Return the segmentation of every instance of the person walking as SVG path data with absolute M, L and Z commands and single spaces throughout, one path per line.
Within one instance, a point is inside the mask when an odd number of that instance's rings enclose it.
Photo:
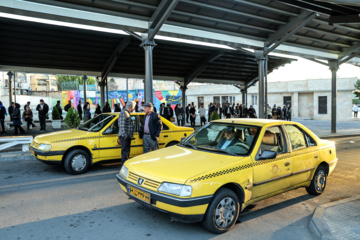
M 272 109 L 272 117 L 274 120 L 277 119 L 277 110 L 276 105 L 275 103 Z
M 185 109 L 186 117 L 186 123 L 189 123 L 190 109 L 190 104 L 188 104 Z
M 289 104 L 287 108 L 286 115 L 286 119 L 287 121 L 291 121 L 292 114 L 292 110 L 290 104 Z
M 352 110 L 354 113 L 354 118 L 357 118 L 358 114 L 358 105 L 354 104 Z
M 196 111 L 194 105 L 191 105 L 190 107 L 189 114 L 190 112 L 190 117 L 191 127 L 195 127 L 196 115 Z
M 8 108 L 8 112 L 10 117 L 10 121 L 13 121 L 13 113 L 15 109 L 15 104 L 13 101 L 10 106 Z
M 7 114 L 6 108 L 3 105 L 1 101 L 0 102 L 0 123 L 2 130 L 2 134 L 4 135 L 6 133 L 5 128 L 4 121 L 5 123 L 5 118 Z
M 143 120 L 142 130 L 143 134 L 143 153 L 146 153 L 150 151 L 154 151 L 158 149 L 159 149 L 159 138 L 161 133 L 162 127 L 162 122 L 158 114 L 154 112 L 153 111 L 153 104 L 151 103 L 147 103 L 143 105 L 144 107 L 145 116 Z
M 206 120 L 205 116 L 206 110 L 204 107 L 204 104 L 201 104 L 199 109 L 198 112 L 200 116 L 200 121 L 201 127 L 204 122 L 204 126 L 206 124 Z
M 256 114 L 256 110 L 254 109 L 252 105 L 250 105 L 250 107 L 248 111 L 249 115 L 249 118 L 257 118 Z
M 23 118 L 25 122 L 26 120 L 27 124 L 27 130 L 30 130 L 30 125 L 34 126 L 33 121 L 33 113 L 30 108 L 29 105 L 23 113 Z
M 184 109 L 181 104 L 179 104 L 177 109 L 175 113 L 177 117 L 178 126 L 184 126 Z
M 81 102 L 80 100 L 77 106 L 77 109 L 79 117 L 82 122 L 83 118 L 82 115 L 83 117 L 83 112 L 81 104 Z
M 69 112 L 68 111 L 71 107 L 71 101 L 69 100 L 67 105 L 65 105 L 64 110 L 65 112 Z M 58 101 L 57 104 L 58 105 L 60 106 L 61 109 L 60 102 L 61 101 Z M 62 116 L 62 114 L 59 115 Z M 63 119 L 62 117 L 61 119 Z M 60 110 L 59 111 L 60 113 Z
M 18 135 L 18 130 L 20 130 L 21 134 L 25 133 L 24 129 L 21 126 L 22 122 L 21 124 L 21 118 L 20 105 L 17 103 L 15 103 L 15 109 L 13 113 L 13 125 L 15 129 L 14 135 Z
M 43 99 L 40 99 L 40 104 L 38 104 L 36 109 L 38 112 L 39 119 L 40 123 L 40 130 L 46 131 L 46 119 L 48 118 L 48 114 L 49 108 L 47 104 L 45 103 Z
M 134 111 L 135 107 L 135 102 L 131 101 L 128 101 L 125 106 L 125 110 L 124 108 L 122 112 L 120 112 L 118 120 L 119 131 L 118 135 L 121 145 L 121 163 L 122 165 L 129 159 L 130 153 L 131 138 L 133 137 L 134 126 L 131 118 L 131 114 L 130 113 Z
M 61 121 L 63 118 L 62 113 L 62 109 L 60 103 L 60 101 L 57 101 L 57 104 L 54 106 L 57 108 L 60 115 Z M 70 100 L 69 102 L 65 107 L 67 110 L 63 109 L 67 112 L 68 111 L 70 102 Z
M 111 113 L 111 109 L 109 103 L 110 102 L 106 102 L 104 107 L 103 108 L 102 112 L 105 113 Z M 100 109 L 100 113 L 101 115 L 101 111 Z

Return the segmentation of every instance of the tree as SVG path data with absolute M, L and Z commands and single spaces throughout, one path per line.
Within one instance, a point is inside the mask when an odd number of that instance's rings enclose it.
M 60 120 L 61 119 L 60 114 L 57 107 L 55 106 L 53 106 L 52 113 L 52 120 Z
M 360 79 L 358 79 L 354 85 L 354 86 L 356 90 L 352 92 L 354 93 L 356 97 L 360 99 Z
M 72 107 L 68 109 L 68 111 L 66 116 L 64 120 L 65 123 L 68 128 L 77 128 L 80 124 L 80 120 L 78 112 Z
M 83 80 L 82 76 L 75 76 L 61 75 L 57 75 L 56 78 L 56 83 L 59 90 L 77 90 L 79 88 L 76 86 L 80 85 L 83 85 Z M 95 78 L 93 77 L 88 77 L 87 82 L 87 84 L 95 84 L 96 82 Z M 67 86 L 63 89 L 63 85 L 65 85 L 61 83 L 65 83 Z
M 218 111 L 213 111 L 210 117 L 210 121 L 216 120 L 221 118 L 220 117 L 218 113 L 216 112 Z

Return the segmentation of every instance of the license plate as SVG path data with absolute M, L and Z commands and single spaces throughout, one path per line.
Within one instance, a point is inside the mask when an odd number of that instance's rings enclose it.
M 128 189 L 128 194 L 129 194 L 145 202 L 150 204 L 150 194 L 142 191 L 136 188 L 129 186 L 128 185 L 127 191 Z
M 34 155 L 35 155 L 34 151 L 30 149 L 31 154 Z

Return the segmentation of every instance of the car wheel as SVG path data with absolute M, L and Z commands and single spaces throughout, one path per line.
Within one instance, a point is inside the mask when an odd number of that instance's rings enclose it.
M 232 191 L 228 189 L 220 189 L 213 199 L 208 207 L 206 214 L 202 223 L 205 228 L 211 232 L 218 234 L 223 233 L 229 231 L 233 227 L 237 220 L 239 215 L 240 205 L 239 200 L 236 194 Z
M 90 159 L 87 153 L 83 150 L 79 149 L 74 149 L 76 150 L 73 150 L 67 154 L 64 160 L 64 166 L 65 170 L 71 174 L 81 174 L 87 171 L 90 165 Z
M 178 142 L 171 142 L 167 144 L 166 147 L 169 147 L 174 146 L 178 144 Z
M 325 190 L 327 179 L 327 175 L 326 170 L 324 166 L 319 166 L 316 171 L 314 176 L 309 187 L 306 188 L 307 192 L 312 195 L 320 195 Z

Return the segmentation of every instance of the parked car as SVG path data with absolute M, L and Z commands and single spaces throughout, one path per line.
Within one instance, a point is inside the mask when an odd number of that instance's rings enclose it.
M 72 129 L 45 134 L 36 136 L 30 146 L 31 153 L 40 161 L 49 164 L 54 164 L 63 165 L 66 170 L 72 174 L 80 174 L 86 172 L 90 166 L 95 163 L 107 161 L 113 161 L 121 158 L 121 146 L 117 144 L 118 134 L 118 118 L 119 114 L 113 113 L 99 115 L 82 124 L 76 129 Z M 159 138 L 159 149 L 174 145 L 180 142 L 182 138 L 189 136 L 194 130 L 191 128 L 177 126 L 165 119 L 161 117 L 163 125 L 163 129 Z M 144 113 L 132 113 L 131 117 L 133 121 L 135 129 L 131 144 L 130 158 L 143 153 L 143 140 L 139 138 L 139 129 L 143 122 Z
M 126 162 L 116 176 L 122 190 L 131 198 L 138 202 L 170 215 L 173 220 L 184 222 L 202 222 L 204 227 L 213 233 L 222 233 L 231 229 L 237 221 L 240 213 L 249 205 L 255 202 L 296 188 L 305 187 L 309 194 L 318 195 L 322 193 L 326 186 L 327 178 L 333 171 L 338 161 L 336 154 L 334 142 L 319 139 L 315 134 L 301 124 L 293 122 L 258 119 L 227 119 L 213 121 L 191 135 L 176 146 L 138 156 Z

